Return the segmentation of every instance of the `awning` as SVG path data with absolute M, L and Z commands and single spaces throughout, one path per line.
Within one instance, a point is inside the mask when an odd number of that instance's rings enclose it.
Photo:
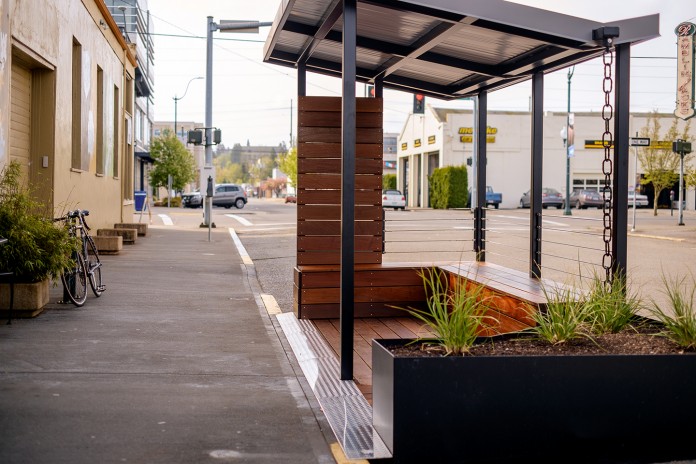
M 472 96 L 483 90 L 491 91 L 530 79 L 534 72 L 548 72 L 575 64 L 601 55 L 604 44 L 593 39 L 593 31 L 605 26 L 619 26 L 620 34 L 614 44 L 637 43 L 659 36 L 659 14 L 605 23 L 601 23 L 499 0 L 447 0 L 395 1 L 357 0 L 357 81 L 370 83 L 382 77 L 384 87 L 446 99 L 452 99 Z M 291 67 L 305 62 L 306 71 L 341 77 L 342 2 L 335 0 L 284 0 L 265 44 L 264 61 Z

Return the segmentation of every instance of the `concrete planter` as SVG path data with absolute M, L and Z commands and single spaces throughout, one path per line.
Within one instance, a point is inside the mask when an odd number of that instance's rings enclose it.
M 560 462 L 587 463 L 611 462 L 651 463 L 696 458 L 693 438 L 696 434 L 696 399 L 696 354 L 666 355 L 502 356 L 430 357 L 394 357 L 387 347 L 410 342 L 408 340 L 373 340 L 373 426 L 393 454 L 395 463 L 421 462 L 454 463 Z
M 12 317 L 29 318 L 37 316 L 49 302 L 49 279 L 35 283 L 15 283 L 14 288 L 14 305 Z M 9 312 L 10 288 L 9 284 L 4 283 L 0 285 L 0 307 L 3 317 L 7 317 Z

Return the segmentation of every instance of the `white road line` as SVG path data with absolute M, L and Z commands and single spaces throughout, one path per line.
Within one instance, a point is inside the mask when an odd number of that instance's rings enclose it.
M 172 219 L 166 214 L 158 214 L 158 215 L 162 220 L 163 224 L 167 226 L 171 226 L 174 225 Z
M 233 228 L 227 228 L 241 257 L 244 264 L 253 265 L 253 261 L 248 254 L 241 241 Z
M 232 214 L 225 214 L 225 216 L 232 218 L 236 220 L 245 226 L 251 226 L 254 224 L 252 223 L 246 219 L 240 216 Z

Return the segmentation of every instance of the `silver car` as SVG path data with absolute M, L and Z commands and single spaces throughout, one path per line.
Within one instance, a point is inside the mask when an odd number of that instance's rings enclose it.
M 584 209 L 591 207 L 601 208 L 604 202 L 602 194 L 594 190 L 574 190 L 570 196 L 570 203 L 571 207 L 575 207 L 578 209 Z
M 561 193 L 557 190 L 552 188 L 542 188 L 542 208 L 555 207 L 560 209 L 563 205 L 563 197 Z M 525 192 L 520 199 L 519 208 L 529 208 L 531 203 L 530 191 Z
M 212 202 L 213 206 L 222 206 L 226 208 L 234 206 L 238 209 L 243 209 L 247 201 L 246 191 L 236 184 L 216 184 Z

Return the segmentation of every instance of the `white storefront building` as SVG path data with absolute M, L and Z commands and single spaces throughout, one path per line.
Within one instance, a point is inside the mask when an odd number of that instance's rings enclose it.
M 474 117 L 471 109 L 438 108 L 427 105 L 424 114 L 410 114 L 398 139 L 397 185 L 406 194 L 408 207 L 428 207 L 428 176 L 438 167 L 467 165 L 467 158 L 473 158 Z M 565 194 L 567 177 L 569 177 L 570 189 L 585 188 L 598 190 L 604 177 L 602 170 L 604 154 L 601 144 L 604 122 L 600 113 L 574 113 L 574 149 L 570 161 L 570 175 L 566 176 L 566 148 L 561 134 L 567 123 L 567 113 L 546 112 L 544 116 L 543 165 L 543 187 L 554 188 Z M 518 206 L 523 193 L 529 190 L 531 175 L 531 115 L 527 112 L 489 111 L 487 134 L 487 185 L 503 195 L 502 208 L 512 208 Z M 635 134 L 646 126 L 650 113 L 631 114 L 629 134 Z M 634 163 L 635 149 L 630 148 L 629 179 L 638 179 L 643 170 L 639 163 L 637 177 Z M 659 114 L 662 134 L 666 134 L 674 119 L 672 114 Z M 686 191 L 686 208 L 693 210 L 696 194 L 692 188 Z M 470 189 L 473 181 L 473 173 L 470 166 L 468 170 Z M 686 122 L 680 120 L 678 126 L 680 134 Z

